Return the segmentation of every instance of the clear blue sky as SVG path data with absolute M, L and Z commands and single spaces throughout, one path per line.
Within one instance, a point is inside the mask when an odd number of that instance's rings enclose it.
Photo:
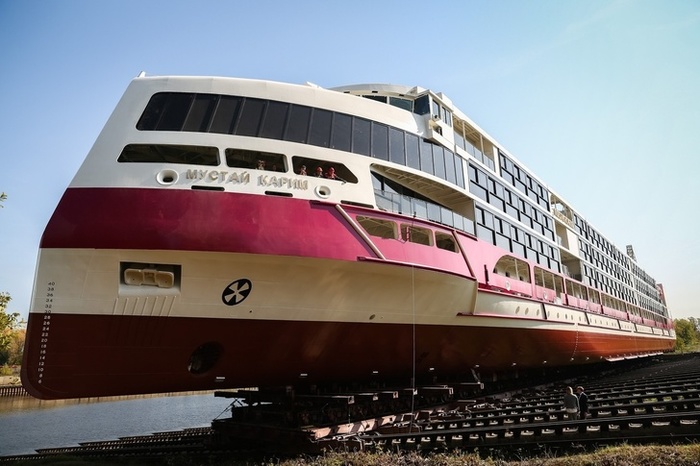
M 2 173 L 0 189 L 9 195 L 0 212 L 0 290 L 12 294 L 9 311 L 28 314 L 39 239 L 52 211 L 131 79 L 141 72 L 164 75 L 215 75 L 267 79 L 296 83 L 313 82 L 324 87 L 371 82 L 417 85 L 445 93 L 454 103 L 576 209 L 607 238 L 623 250 L 627 244 L 633 244 L 639 264 L 664 285 L 673 317 L 700 317 L 696 289 L 700 283 L 700 155 L 700 2 L 695 0 L 541 0 L 379 1 L 243 1 L 109 0 L 0 0 L 0 130 Z

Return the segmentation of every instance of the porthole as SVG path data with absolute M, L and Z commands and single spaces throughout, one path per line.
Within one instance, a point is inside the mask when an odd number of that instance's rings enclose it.
M 331 191 L 329 187 L 325 186 L 317 186 L 314 191 L 317 196 L 323 199 L 326 199 L 330 197 Z
M 156 177 L 157 182 L 162 185 L 169 185 L 174 184 L 178 181 L 179 175 L 175 170 L 169 169 L 164 169 L 159 172 Z

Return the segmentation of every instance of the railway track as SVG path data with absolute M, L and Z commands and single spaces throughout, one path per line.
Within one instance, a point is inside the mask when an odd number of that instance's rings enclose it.
M 109 441 L 81 443 L 77 446 L 37 450 L 36 454 L 0 458 L 0 462 L 41 460 L 62 455 L 92 458 L 126 457 L 137 458 L 162 458 L 171 455 L 186 455 L 193 458 L 267 457 L 317 453 L 328 450 L 439 451 L 498 450 L 501 454 L 548 451 L 589 449 L 617 443 L 685 443 L 700 439 L 700 356 L 700 355 L 668 356 L 616 366 L 612 370 L 594 373 L 497 393 L 480 383 L 433 384 L 409 388 L 366 390 L 345 393 L 277 391 L 273 390 L 217 392 L 217 396 L 232 397 L 231 418 L 214 420 L 209 427 L 123 438 Z M 582 420 L 569 419 L 561 404 L 565 385 L 585 385 L 589 396 L 590 417 Z

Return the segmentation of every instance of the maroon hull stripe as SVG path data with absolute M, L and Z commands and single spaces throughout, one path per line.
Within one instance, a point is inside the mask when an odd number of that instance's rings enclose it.
M 410 325 L 358 323 L 237 320 L 227 319 L 163 318 L 136 316 L 81 316 L 54 314 L 42 367 L 30 366 L 27 361 L 38 361 L 39 341 L 29 343 L 25 358 L 23 381 L 31 394 L 40 398 L 63 398 L 105 396 L 138 393 L 202 390 L 252 386 L 297 384 L 304 373 L 308 381 L 358 381 L 376 378 L 409 380 L 412 372 L 413 330 Z M 510 367 L 514 362 L 519 367 L 541 367 L 546 359 L 548 365 L 570 364 L 597 361 L 602 356 L 635 352 L 669 350 L 670 342 L 642 338 L 587 334 L 565 331 L 492 327 L 417 326 L 415 333 L 416 370 L 419 376 L 428 372 L 458 374 L 478 365 L 483 369 Z M 29 335 L 41 335 L 41 321 L 33 318 L 30 322 Z M 199 349 L 199 359 L 191 359 Z
M 355 260 L 359 256 L 375 256 L 372 252 L 332 205 L 281 197 L 192 190 L 89 188 L 71 188 L 66 191 L 48 224 L 41 242 L 41 248 L 151 249 L 167 250 L 233 252 L 305 256 Z

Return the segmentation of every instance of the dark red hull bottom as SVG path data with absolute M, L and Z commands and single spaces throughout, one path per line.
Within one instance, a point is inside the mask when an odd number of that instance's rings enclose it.
M 375 380 L 411 380 L 414 368 L 418 377 L 431 373 L 446 375 L 468 374 L 473 367 L 494 372 L 512 368 L 554 366 L 600 361 L 604 357 L 672 350 L 673 340 L 659 338 L 642 338 L 620 332 L 586 333 L 570 329 L 555 330 L 538 327 L 538 323 L 519 321 L 517 328 L 494 326 L 495 321 L 516 321 L 478 317 L 461 317 L 473 320 L 470 326 L 419 326 L 391 324 L 211 319 L 133 316 L 81 316 L 52 314 L 50 341 L 42 351 L 39 342 L 29 343 L 25 361 L 43 361 L 43 365 L 25 370 L 29 365 L 23 364 L 23 383 L 31 394 L 40 398 L 68 398 L 232 388 L 237 387 L 291 385 L 299 383 L 352 382 Z M 41 318 L 30 320 L 29 335 L 41 335 Z

